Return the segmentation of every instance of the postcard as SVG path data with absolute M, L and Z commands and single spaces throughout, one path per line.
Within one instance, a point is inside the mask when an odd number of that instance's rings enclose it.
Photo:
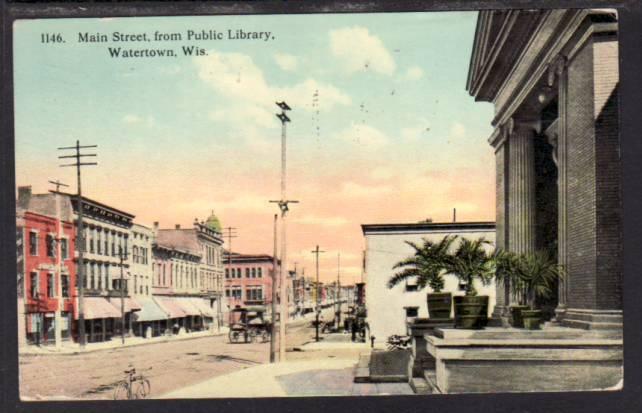
M 501 10 L 478 11 L 221 15 L 146 17 L 33 18 L 12 21 L 16 186 L 17 296 L 20 396 L 22 401 L 392 395 L 617 390 L 623 387 L 621 182 L 618 93 L 618 13 L 609 9 Z

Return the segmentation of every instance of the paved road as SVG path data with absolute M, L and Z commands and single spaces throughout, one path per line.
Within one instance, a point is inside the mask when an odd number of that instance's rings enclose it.
M 152 396 L 164 393 L 222 375 L 269 361 L 269 343 L 230 344 L 226 336 L 214 336 L 183 340 L 171 341 L 140 346 L 69 355 L 57 355 L 53 354 L 20 356 L 21 395 L 30 399 L 74 398 L 91 399 L 108 399 L 112 397 L 115 385 L 124 377 L 123 372 L 131 364 L 139 371 L 152 368 L 144 373 L 151 380 Z M 310 325 L 310 320 L 295 320 L 287 329 L 287 347 L 297 347 L 314 338 L 314 330 Z M 329 318 L 329 313 L 324 315 Z

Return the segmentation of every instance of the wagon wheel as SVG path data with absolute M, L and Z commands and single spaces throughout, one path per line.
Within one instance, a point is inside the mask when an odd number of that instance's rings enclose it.
M 256 329 L 250 329 L 248 333 L 248 341 L 252 343 L 258 343 L 259 336 L 258 335 Z
M 229 339 L 230 343 L 235 343 L 239 342 L 240 338 L 240 336 L 239 331 L 235 330 L 230 330 L 228 334 Z

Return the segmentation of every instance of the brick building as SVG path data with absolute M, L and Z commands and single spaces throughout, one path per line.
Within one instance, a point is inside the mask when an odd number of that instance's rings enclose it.
M 617 15 L 606 10 L 552 10 L 548 11 L 490 11 L 480 13 L 471 61 L 467 89 L 476 100 L 491 102 L 495 105 L 494 132 L 489 140 L 496 154 L 497 245 L 521 253 L 548 249 L 568 271 L 566 282 L 560 283 L 558 296 L 554 303 L 558 320 L 566 325 L 591 329 L 622 326 L 621 268 L 620 165 L 617 110 L 618 64 Z M 511 298 L 505 286 L 499 286 L 496 317 L 505 317 Z
M 18 253 L 19 319 L 21 343 L 43 344 L 52 343 L 59 345 L 61 341 L 71 339 L 74 311 L 76 273 L 74 264 L 75 228 L 68 198 L 55 194 L 45 197 L 31 197 L 30 187 L 21 187 L 17 212 L 17 227 L 19 243 Z
M 494 104 L 493 132 L 489 139 L 496 156 L 496 209 L 497 245 L 518 253 L 549 251 L 566 270 L 566 276 L 558 283 L 557 294 L 552 301 L 539 303 L 554 319 L 538 331 L 494 327 L 485 332 L 441 329 L 439 336 L 425 334 L 426 348 L 434 367 L 424 375 L 440 393 L 485 392 L 611 390 L 621 388 L 623 383 L 622 297 L 621 182 L 618 122 L 618 25 L 616 11 L 602 9 L 571 9 L 567 10 L 486 10 L 479 13 L 466 88 L 476 100 Z M 505 326 L 511 304 L 516 303 L 508 285 L 498 284 L 493 319 Z
M 274 268 L 274 262 L 272 256 L 264 254 L 248 254 L 232 253 L 231 256 L 226 252 L 224 256 L 225 274 L 225 296 L 227 300 L 226 308 L 231 309 L 238 305 L 242 306 L 253 305 L 269 305 L 272 301 L 272 276 Z M 276 273 L 278 277 L 279 268 L 277 263 Z

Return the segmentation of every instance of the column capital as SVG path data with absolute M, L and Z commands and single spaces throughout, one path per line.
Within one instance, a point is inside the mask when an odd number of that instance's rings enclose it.
M 567 57 L 561 54 L 559 54 L 549 62 L 547 66 L 547 87 L 553 87 L 555 83 L 555 80 L 559 80 L 565 69 L 567 64 Z
M 505 124 L 504 126 L 508 135 L 512 135 L 520 133 L 525 133 L 540 134 L 542 130 L 542 123 L 540 119 L 531 119 L 519 118 L 511 117 Z

